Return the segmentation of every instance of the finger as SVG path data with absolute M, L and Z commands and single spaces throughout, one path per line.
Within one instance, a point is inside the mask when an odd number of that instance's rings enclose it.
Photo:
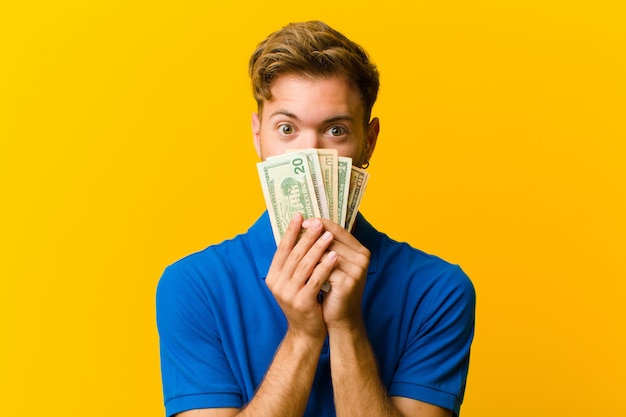
M 315 219 L 321 221 L 323 225 L 324 229 L 330 231 L 334 236 L 336 241 L 343 243 L 347 246 L 353 248 L 354 250 L 358 250 L 363 247 L 359 241 L 349 232 L 347 230 L 336 223 L 328 219 Z M 312 219 L 305 219 L 302 224 L 302 228 L 309 228 L 312 224 Z
M 328 249 L 335 250 L 338 254 L 338 259 L 334 268 L 352 277 L 358 277 L 366 274 L 369 266 L 370 257 L 350 251 L 347 257 L 333 246 Z
M 295 267 L 308 252 L 318 239 L 324 230 L 321 221 L 318 219 L 314 219 L 299 240 L 292 249 L 291 249 L 286 263 L 291 263 Z
M 283 267 L 293 248 L 296 243 L 302 227 L 301 227 L 303 218 L 301 213 L 297 212 L 293 217 L 287 228 L 287 229 L 280 242 L 275 253 L 268 273 L 267 284 L 272 286 L 274 279 L 272 278 L 277 276 L 283 268 Z
M 364 246 L 355 238 L 348 234 L 349 238 L 345 238 L 345 233 L 338 236 L 333 233 L 335 238 L 329 250 L 334 250 L 338 253 L 340 261 L 345 261 L 357 264 L 369 263 L 369 259 L 371 255 L 369 250 Z
M 283 246 L 281 241 L 280 249 L 276 253 L 277 261 L 272 263 L 278 268 L 276 275 L 275 280 L 270 280 L 269 284 L 281 286 L 288 285 L 291 280 L 293 280 L 296 269 L 299 268 L 300 263 L 318 239 L 323 230 L 321 222 L 318 221 L 309 227 L 296 244 L 293 235 L 290 235 L 288 243 Z M 295 280 L 296 288 L 300 288 L 308 277 L 307 272 L 300 271 L 295 277 L 300 279 Z M 315 260 L 311 260 L 317 252 L 315 251 L 310 254 L 305 263 L 310 264 L 312 261 L 314 266 L 319 260 L 321 252 Z M 312 271 L 312 267 L 308 272 L 309 276 Z M 296 230 L 297 235 L 300 235 L 300 231 Z M 301 221 L 296 223 L 301 226 Z M 326 247 L 331 242 L 327 242 Z
M 366 279 L 369 265 L 360 265 L 345 261 L 339 255 L 335 265 L 335 266 L 329 278 L 331 284 L 342 282 L 341 283 L 351 282 L 355 283 Z
M 326 231 L 322 236 L 317 239 L 307 252 L 300 260 L 293 275 L 292 280 L 296 286 L 300 287 L 304 286 L 311 277 L 314 271 L 317 267 L 329 255 L 325 255 L 333 240 L 333 236 L 330 232 Z M 329 259 L 326 264 L 331 263 L 334 265 L 335 260 Z M 331 257 L 336 257 L 336 254 Z
M 336 252 L 330 251 L 325 254 L 319 264 L 315 268 L 309 279 L 305 285 L 305 291 L 306 291 L 316 296 L 322 288 L 322 287 L 329 279 L 335 267 L 338 257 Z
M 337 252 L 339 258 L 335 267 L 352 276 L 359 276 L 367 270 L 370 258 L 370 251 L 364 246 L 351 234 L 341 226 L 328 219 L 315 219 L 322 222 L 325 230 L 329 231 L 333 234 L 334 239 L 329 249 Z M 305 229 L 314 225 L 311 219 L 303 220 L 302 227 Z
M 303 217 L 300 212 L 296 212 L 292 218 L 287 228 L 287 229 L 282 237 L 278 246 L 279 249 L 290 251 L 293 246 L 297 243 L 298 236 L 302 228 Z
M 335 239 L 328 248 L 328 251 L 335 251 L 339 255 L 334 268 L 343 272 L 351 276 L 357 277 L 360 276 L 367 271 L 370 260 L 370 254 L 366 247 L 360 246 L 358 251 Z

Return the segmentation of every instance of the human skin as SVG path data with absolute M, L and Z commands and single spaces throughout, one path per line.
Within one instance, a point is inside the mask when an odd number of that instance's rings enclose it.
M 314 78 L 293 75 L 284 75 L 275 80 L 271 90 L 271 98 L 263 102 L 262 112 L 253 114 L 252 127 L 255 147 L 259 156 L 263 160 L 270 156 L 282 154 L 291 149 L 322 148 L 330 148 L 338 150 L 338 155 L 352 157 L 354 165 L 359 166 L 371 157 L 375 147 L 379 129 L 379 121 L 376 117 L 369 122 L 363 120 L 364 112 L 362 102 L 358 94 L 344 77 Z
M 325 337 L 329 337 L 331 371 L 337 416 L 434 417 L 452 416 L 451 411 L 413 399 L 389 396 L 380 380 L 376 360 L 367 336 L 361 312 L 361 302 L 371 253 L 350 233 L 328 219 L 304 219 L 297 213 L 279 244 L 268 273 L 266 282 L 288 321 L 288 329 L 265 376 L 254 397 L 243 409 L 206 409 L 184 412 L 179 416 L 214 417 L 246 416 L 299 417 L 304 414 Z M 344 77 L 314 78 L 287 74 L 279 77 L 272 85 L 270 99 L 263 102 L 261 112 L 252 116 L 254 145 L 261 160 L 294 149 L 317 148 L 334 148 L 339 155 L 352 157 L 354 165 L 361 165 L 370 159 L 375 147 L 380 125 L 377 118 L 365 122 L 362 101 L 356 91 Z M 331 285 L 321 304 L 316 300 L 321 287 L 327 280 Z M 306 232 L 299 238 L 302 228 Z

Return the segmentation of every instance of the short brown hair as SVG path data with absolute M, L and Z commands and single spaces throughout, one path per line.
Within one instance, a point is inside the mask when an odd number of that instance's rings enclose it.
M 251 78 L 254 98 L 261 110 L 263 101 L 271 98 L 270 89 L 273 81 L 281 75 L 292 74 L 323 78 L 339 75 L 344 76 L 353 84 L 362 99 L 365 115 L 365 123 L 369 122 L 371 111 L 377 97 L 379 86 L 379 74 L 377 68 L 370 60 L 364 49 L 337 31 L 320 21 L 309 21 L 311 22 L 292 23 L 273 33 L 258 45 L 249 61 L 249 74 Z

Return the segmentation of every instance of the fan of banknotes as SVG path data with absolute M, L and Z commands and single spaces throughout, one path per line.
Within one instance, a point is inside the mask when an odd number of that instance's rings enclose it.
M 305 219 L 318 217 L 330 219 L 345 228 L 351 230 L 357 215 L 359 206 L 368 181 L 369 174 L 363 169 L 352 166 L 352 158 L 338 156 L 337 151 L 333 149 L 299 149 L 268 158 L 257 166 L 275 240 L 279 243 L 295 213 L 300 211 Z

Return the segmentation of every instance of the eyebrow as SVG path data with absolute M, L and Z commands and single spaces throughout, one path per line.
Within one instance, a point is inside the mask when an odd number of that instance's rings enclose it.
M 333 116 L 328 119 L 324 120 L 323 123 L 331 123 L 339 121 L 347 121 L 354 122 L 354 117 L 348 114 L 338 114 L 340 115 Z M 270 118 L 281 115 L 288 117 L 297 121 L 301 120 L 298 117 L 298 116 L 286 110 L 277 110 L 270 115 Z

